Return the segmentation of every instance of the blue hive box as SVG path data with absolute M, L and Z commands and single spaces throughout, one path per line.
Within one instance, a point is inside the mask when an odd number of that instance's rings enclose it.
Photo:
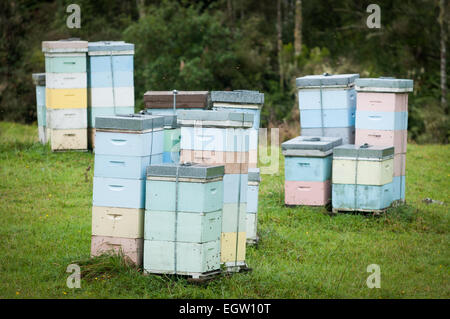
M 333 209 L 352 210 L 370 210 L 368 211 L 385 209 L 391 205 L 393 201 L 394 187 L 393 183 L 389 183 L 381 186 L 365 185 L 339 184 L 332 184 L 332 203 Z M 356 195 L 356 201 L 355 198 L 355 193 Z
M 358 129 L 363 129 L 384 130 L 407 130 L 408 126 L 408 112 L 387 112 L 365 111 L 358 111 L 356 115 L 356 123 L 355 127 Z
M 300 122 L 302 128 L 318 128 L 323 127 L 327 128 L 350 127 L 355 125 L 355 114 L 356 110 L 353 106 L 352 108 L 334 109 L 328 109 L 318 110 L 312 109 L 300 110 Z M 323 124 L 322 121 L 322 116 L 323 118 Z
M 94 177 L 93 186 L 93 206 L 121 207 L 124 208 L 145 208 L 145 179 L 135 179 Z
M 393 187 L 394 189 L 393 200 L 396 201 L 402 200 L 403 202 L 405 199 L 405 189 L 406 185 L 405 180 L 405 176 L 394 176 L 393 179 Z

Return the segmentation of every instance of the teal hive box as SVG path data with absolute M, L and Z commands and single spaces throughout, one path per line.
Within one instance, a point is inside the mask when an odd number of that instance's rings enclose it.
M 222 232 L 226 233 L 237 232 L 245 232 L 246 228 L 246 219 L 247 203 L 241 203 L 238 210 L 238 203 L 226 203 L 223 205 L 222 228 Z
M 223 182 L 224 166 L 211 166 L 196 164 L 189 165 L 165 163 L 160 165 L 152 165 L 147 168 L 147 178 L 146 209 L 154 211 L 175 211 L 176 201 L 178 202 L 178 211 L 183 212 L 202 213 L 218 211 L 222 209 L 223 201 Z M 178 194 L 176 190 L 177 182 L 177 170 L 178 172 Z
M 45 69 L 46 73 L 82 73 L 87 71 L 86 60 L 86 53 L 81 53 L 65 54 L 63 57 L 59 54 L 46 53 L 45 58 Z
M 365 185 L 339 184 L 332 184 L 332 203 L 333 209 L 350 210 L 381 210 L 389 207 L 393 203 L 394 186 L 392 182 L 381 186 Z
M 191 275 L 195 273 L 203 273 L 215 270 L 220 269 L 220 240 L 212 241 L 201 243 L 178 242 L 168 241 L 144 240 L 144 271 L 150 273 L 155 273 L 180 274 Z M 175 252 L 176 245 L 176 254 Z
M 173 241 L 197 243 L 220 240 L 222 221 L 222 211 L 202 213 L 178 212 L 177 223 L 175 221 L 175 212 L 146 210 L 145 214 L 144 237 L 146 239 L 152 240 Z M 176 239 L 175 236 L 175 224 L 177 226 Z

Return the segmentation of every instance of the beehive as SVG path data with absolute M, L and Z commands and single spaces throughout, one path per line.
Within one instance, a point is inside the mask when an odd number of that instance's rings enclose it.
M 282 151 L 285 158 L 285 205 L 292 205 L 322 206 L 329 203 L 331 195 L 331 182 L 332 160 L 333 148 L 342 144 L 342 138 L 315 136 L 317 137 L 305 136 L 299 136 L 282 144 Z
M 100 41 L 98 42 L 89 42 L 88 50 L 88 110 L 89 143 L 92 150 L 95 145 L 95 118 L 99 116 L 111 116 L 119 114 L 134 114 L 134 44 L 126 43 L 123 41 Z
M 360 145 L 367 143 L 372 145 L 387 146 L 394 146 L 395 151 L 394 160 L 394 201 L 399 201 L 403 202 L 405 199 L 405 187 L 407 136 L 408 114 L 408 92 L 412 92 L 413 88 L 413 81 L 405 79 L 385 78 L 364 78 L 355 80 L 357 93 L 356 135 L 355 144 Z
M 36 73 L 32 74 L 32 78 L 35 85 L 36 95 L 36 109 L 37 113 L 38 135 L 40 143 L 45 144 L 47 143 L 47 135 L 46 128 L 47 130 L 46 119 L 46 111 L 45 88 L 46 85 L 45 82 L 46 77 L 45 73 Z
M 246 227 L 247 244 L 253 244 L 258 242 L 257 230 L 258 210 L 259 188 L 260 180 L 260 172 L 259 168 L 249 168 L 248 178 L 247 201 Z
M 306 136 L 325 136 L 342 138 L 343 144 L 354 143 L 354 134 L 356 99 L 356 93 L 354 87 L 354 80 L 359 77 L 359 74 L 353 74 L 331 75 L 325 74 L 323 75 L 312 75 L 301 77 L 296 79 L 296 83 L 298 91 L 298 98 L 300 113 L 301 135 Z
M 201 111 L 178 111 L 178 122 L 181 127 L 180 162 L 192 162 L 213 165 L 223 165 L 225 170 L 223 178 L 223 200 L 222 235 L 228 239 L 221 241 L 221 261 L 229 271 L 234 271 L 246 266 L 245 260 L 246 220 L 249 156 L 249 129 L 253 128 L 253 114 L 231 111 Z M 234 236 L 239 239 L 233 241 L 229 238 Z M 231 253 L 232 251 L 236 252 L 236 248 L 239 253 Z
M 96 118 L 96 147 L 94 165 L 92 224 L 92 240 L 91 255 L 97 255 L 112 247 L 114 251 L 122 250 L 124 254 L 140 265 L 142 264 L 142 252 L 144 228 L 145 189 L 146 167 L 152 163 L 162 163 L 162 156 L 164 133 L 163 134 L 164 117 L 136 114 L 129 115 L 103 116 Z
M 333 154 L 332 185 L 332 202 L 333 210 L 338 211 L 379 211 L 391 206 L 393 199 L 393 195 L 394 147 L 374 146 L 365 144 L 361 146 L 349 145 L 343 145 L 335 148 Z
M 222 219 L 223 195 L 223 181 L 224 167 L 198 164 L 181 164 L 165 163 L 160 165 L 150 165 L 147 169 L 147 190 L 146 201 L 144 243 L 144 271 L 151 273 L 158 273 L 191 275 L 220 270 L 220 242 Z
M 154 112 L 157 110 L 159 112 L 169 112 L 174 109 L 178 111 L 179 110 L 194 109 L 206 109 L 210 108 L 210 95 L 208 91 L 149 91 L 145 92 L 144 97 L 144 102 L 145 108 L 150 109 Z M 167 114 L 173 114 L 172 112 Z
M 46 41 L 42 42 L 42 49 L 45 54 L 46 82 L 46 123 L 48 127 L 48 136 L 51 142 L 51 149 L 54 151 L 69 150 L 87 150 L 87 81 L 86 54 L 88 45 L 88 41 L 70 40 L 50 41 Z

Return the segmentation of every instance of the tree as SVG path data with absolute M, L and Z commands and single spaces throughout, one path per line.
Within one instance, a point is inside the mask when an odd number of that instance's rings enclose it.
M 446 5 L 446 0 L 439 0 L 439 16 L 438 20 L 440 27 L 440 77 L 441 99 L 441 105 L 446 114 L 448 114 L 447 103 L 447 91 L 446 76 L 447 78 L 446 69 L 446 51 L 447 31 L 445 26 L 445 22 L 446 12 L 445 13 Z
M 296 0 L 295 5 L 295 19 L 294 40 L 294 47 L 295 57 L 297 57 L 301 54 L 302 44 L 302 1 L 300 0 Z

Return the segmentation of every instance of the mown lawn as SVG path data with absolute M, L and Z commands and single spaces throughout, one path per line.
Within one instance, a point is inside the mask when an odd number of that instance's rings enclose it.
M 409 145 L 407 159 L 407 206 L 395 209 L 380 217 L 347 214 L 330 217 L 323 208 L 286 208 L 283 204 L 283 159 L 280 157 L 280 170 L 278 175 L 263 175 L 260 193 L 259 232 L 261 239 L 259 247 L 247 249 L 247 261 L 253 272 L 224 277 L 203 286 L 193 285 L 182 278 L 154 276 L 142 276 L 138 270 L 125 266 L 119 258 L 98 259 L 89 265 L 91 223 L 90 216 L 92 198 L 93 154 L 80 152 L 54 153 L 37 142 L 37 127 L 0 122 L 0 298 L 449 298 L 450 230 L 448 202 L 450 185 L 450 146 L 434 145 Z M 79 262 L 83 273 L 80 289 L 68 289 L 66 267 L 73 262 Z M 369 289 L 366 285 L 368 264 L 378 264 L 381 268 L 381 289 Z M 443 205 L 422 203 L 426 197 L 447 202 Z

